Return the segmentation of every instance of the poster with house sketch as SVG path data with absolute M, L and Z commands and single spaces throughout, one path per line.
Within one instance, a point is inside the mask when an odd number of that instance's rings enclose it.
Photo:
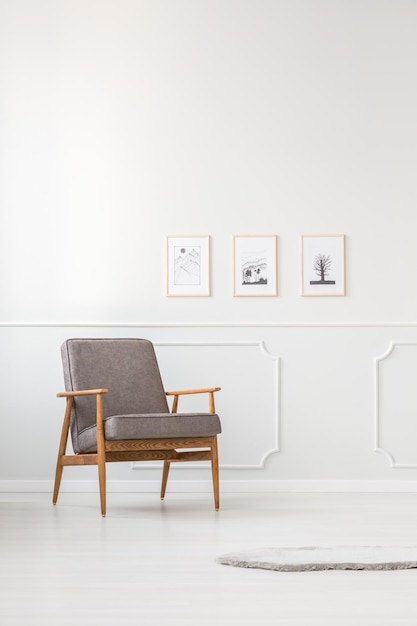
M 302 271 L 301 286 L 303 296 L 345 296 L 345 265 L 344 258 L 345 254 L 344 243 L 344 235 L 302 235 L 301 238 Z
M 209 236 L 185 236 L 166 236 L 166 259 L 167 263 L 166 274 L 166 296 L 210 296 L 209 261 Z
M 234 282 L 233 289 L 234 296 L 240 297 L 249 296 L 277 296 L 277 268 L 276 253 L 277 239 L 276 235 L 236 235 L 233 239 L 233 251 L 234 261 L 233 280 Z

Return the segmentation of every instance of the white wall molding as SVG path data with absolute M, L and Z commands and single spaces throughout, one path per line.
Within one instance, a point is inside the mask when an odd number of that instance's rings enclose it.
M 220 480 L 221 493 L 417 493 L 417 480 Z M 0 493 L 50 493 L 52 500 L 53 480 L 0 480 Z M 107 493 L 159 493 L 160 487 L 160 480 L 107 480 Z M 212 493 L 212 484 L 210 480 L 179 480 L 171 479 L 168 486 L 167 499 L 170 493 Z M 92 480 L 63 480 L 61 484 L 60 493 L 98 493 L 98 481 Z
M 104 328 L 413 328 L 417 327 L 417 321 L 366 321 L 312 322 L 308 321 L 302 322 L 192 322 L 100 322 L 96 321 L 78 322 L 63 321 L 65 322 L 47 321 L 43 322 L 27 321 L 18 322 L 14 321 L 5 321 L 0 323 L 0 328 Z
M 375 389 L 374 412 L 374 446 L 375 452 L 382 454 L 388 461 L 391 468 L 394 469 L 417 469 L 417 463 L 403 463 L 397 462 L 393 454 L 381 445 L 381 424 L 380 420 L 381 410 L 380 368 L 382 362 L 394 354 L 395 350 L 401 347 L 408 346 L 417 347 L 417 342 L 403 341 L 391 341 L 386 351 L 381 355 L 375 358 L 374 362 L 375 364 Z
M 413 398 L 411 365 L 417 364 L 417 329 L 403 331 L 346 329 L 332 331 L 308 329 L 266 329 L 254 324 L 250 332 L 240 328 L 164 330 L 90 330 L 95 335 L 147 334 L 155 343 L 161 360 L 164 383 L 169 389 L 180 381 L 199 388 L 206 380 L 220 385 L 223 391 L 216 395 L 216 405 L 224 426 L 220 441 L 220 460 L 226 476 L 253 480 L 309 477 L 313 473 L 329 480 L 344 475 L 365 479 L 378 478 L 417 479 L 417 453 L 412 450 L 413 416 L 408 414 L 409 397 Z M 57 329 L 3 329 L 2 356 L 5 376 L 2 397 L 2 411 L 5 417 L 5 441 L 18 439 L 23 418 L 28 432 L 22 457 L 18 462 L 5 444 L 2 450 L 3 477 L 29 479 L 34 476 L 49 477 L 48 464 L 58 444 L 62 407 L 56 404 L 55 394 L 62 386 L 59 346 L 61 337 L 76 331 Z M 52 440 L 44 437 L 42 455 L 37 454 L 31 443 L 39 429 L 29 417 L 34 404 L 43 407 L 39 421 L 44 432 L 56 431 Z M 156 477 L 154 473 L 132 471 L 130 464 L 114 464 L 112 478 L 126 480 Z M 208 471 L 177 464 L 190 472 L 178 471 L 178 479 L 201 479 L 209 476 Z M 402 404 L 406 411 L 396 411 L 397 383 L 405 392 Z M 28 380 L 28 394 L 18 393 L 21 379 Z M 198 410 L 206 410 L 206 398 L 201 398 Z M 324 376 L 326 383 L 326 394 L 319 390 Z M 349 388 L 342 404 L 339 397 Z M 184 410 L 192 410 L 191 404 L 185 403 Z M 243 443 L 242 451 L 237 448 L 237 441 Z M 248 375 L 248 362 L 254 371 Z M 346 433 L 346 440 L 341 440 L 341 432 Z M 143 471 L 149 464 L 139 464 Z M 401 381 L 405 372 L 408 381 Z M 90 331 L 82 329 L 83 336 Z M 256 438 L 259 431 L 263 439 Z
M 208 347 L 213 348 L 220 347 L 243 348 L 241 347 L 256 348 L 260 350 L 260 354 L 273 362 L 273 386 L 271 390 L 273 397 L 273 411 L 270 416 L 270 439 L 267 447 L 263 452 L 258 462 L 238 463 L 224 462 L 220 462 L 220 469 L 260 469 L 264 468 L 267 458 L 280 451 L 280 397 L 281 393 L 280 386 L 280 357 L 272 354 L 267 350 L 264 341 L 153 341 L 155 347 Z M 161 462 L 150 463 L 132 462 L 132 469 L 136 470 L 149 469 L 149 467 L 161 467 Z M 202 463 L 179 463 L 176 469 L 200 469 L 206 465 Z M 245 441 L 250 439 L 252 432 L 244 432 L 242 429 L 242 421 L 236 425 L 241 429 L 236 433 L 236 437 L 242 436 Z M 227 448 L 219 459 L 227 458 Z M 241 407 L 237 409 L 243 414 L 246 407 Z M 261 433 L 258 429 L 258 438 L 262 439 Z M 235 450 L 235 445 L 233 442 L 233 454 Z

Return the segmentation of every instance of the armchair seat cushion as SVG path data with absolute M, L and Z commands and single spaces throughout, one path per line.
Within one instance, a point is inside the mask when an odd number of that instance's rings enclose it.
M 211 413 L 177 413 L 173 414 L 161 413 L 143 415 L 139 414 L 117 415 L 104 418 L 105 440 L 142 439 L 152 439 L 186 437 L 206 437 L 216 435 L 221 432 L 221 427 L 219 415 Z M 96 437 L 96 425 L 84 429 L 79 434 L 78 440 L 81 453 L 97 452 Z

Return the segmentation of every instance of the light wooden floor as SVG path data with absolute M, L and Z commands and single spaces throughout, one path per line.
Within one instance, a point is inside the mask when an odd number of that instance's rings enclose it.
M 126 625 L 145 626 L 265 625 L 382 626 L 415 626 L 417 622 L 417 570 L 378 572 L 322 572 L 284 573 L 234 568 L 215 564 L 215 556 L 235 550 L 268 546 L 344 545 L 417 545 L 417 494 L 223 494 L 221 511 L 215 514 L 210 494 L 168 494 L 163 504 L 156 494 L 108 494 L 108 517 L 100 517 L 97 494 L 61 494 L 57 507 L 51 506 L 49 494 L 4 494 L 0 496 L 0 623 L 4 626 Z

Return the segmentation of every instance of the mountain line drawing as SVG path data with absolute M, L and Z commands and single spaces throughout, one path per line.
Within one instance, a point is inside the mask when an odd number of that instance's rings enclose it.
M 201 282 L 201 251 L 199 246 L 186 247 L 184 246 L 175 246 L 174 253 L 174 285 L 199 285 Z

